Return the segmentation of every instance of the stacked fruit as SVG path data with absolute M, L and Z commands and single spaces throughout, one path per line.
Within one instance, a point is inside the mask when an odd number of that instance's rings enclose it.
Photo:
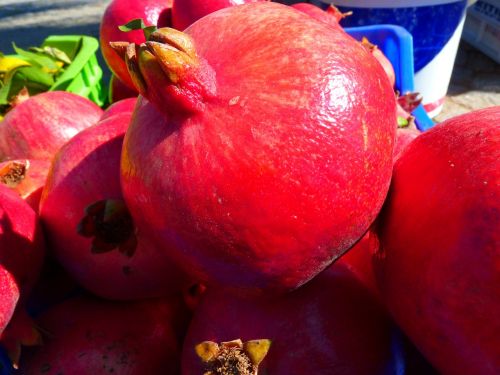
M 238 375 L 269 374 L 372 374 L 434 372 L 413 348 L 395 363 L 394 347 L 399 327 L 430 363 L 442 374 L 497 374 L 500 370 L 500 249 L 500 107 L 494 107 L 451 119 L 422 134 L 397 131 L 398 105 L 413 98 L 395 99 L 390 67 L 373 47 L 354 40 L 337 24 L 342 15 L 305 6 L 293 7 L 265 1 L 233 6 L 233 1 L 181 1 L 165 2 L 113 0 L 102 19 L 101 42 L 106 60 L 128 93 L 105 111 L 79 97 L 63 92 L 42 93 L 19 103 L 0 123 L 0 155 L 2 159 L 0 197 L 0 342 L 22 374 L 209 374 Z

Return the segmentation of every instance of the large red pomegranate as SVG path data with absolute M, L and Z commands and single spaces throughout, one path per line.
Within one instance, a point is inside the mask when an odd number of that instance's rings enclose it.
M 77 375 L 100 374 L 167 374 L 175 375 L 180 373 L 180 362 L 181 338 L 186 327 L 188 315 L 177 301 L 165 300 L 147 300 L 138 302 L 118 303 L 82 297 L 66 301 L 45 312 L 36 323 L 47 334 L 42 345 L 33 352 L 25 354 L 21 361 L 21 374 L 72 374 Z
M 0 123 L 0 161 L 7 159 L 33 159 L 50 160 L 60 147 L 68 140 L 82 130 L 96 123 L 102 114 L 102 109 L 88 99 L 68 92 L 60 91 L 42 93 L 34 96 L 19 104 L 12 110 L 8 112 L 4 119 Z
M 50 166 L 50 160 L 39 160 L 19 159 L 17 160 L 11 160 L 0 163 L 0 183 L 10 188 L 15 191 L 37 212 L 38 212 L 40 198 Z
M 267 1 L 265 0 L 173 0 L 172 11 L 172 23 L 173 27 L 179 30 L 183 30 L 199 19 L 209 14 L 221 9 L 233 6 L 260 1 Z
M 110 103 L 114 103 L 121 100 L 128 98 L 137 97 L 138 95 L 137 90 L 124 83 L 118 78 L 113 74 L 110 80 L 109 85 L 108 95 Z
M 111 70 L 119 79 L 123 83 L 131 89 L 135 89 L 123 60 L 119 56 L 109 45 L 110 42 L 125 41 L 136 43 L 143 43 L 145 40 L 142 30 L 136 30 L 125 33 L 118 29 L 119 26 L 126 24 L 134 19 L 142 19 L 146 26 L 156 26 L 160 27 L 171 26 L 171 12 L 172 0 L 114 0 L 109 3 L 106 9 L 101 20 L 100 29 L 100 45 L 103 56 L 108 66 Z
M 147 227 L 161 243 L 175 249 L 171 254 L 199 280 L 238 287 L 281 290 L 294 288 L 304 283 L 325 268 L 361 237 L 377 214 L 386 195 L 392 170 L 392 151 L 396 120 L 394 94 L 380 64 L 357 42 L 345 34 L 281 4 L 261 2 L 223 9 L 204 17 L 182 33 L 173 29 L 163 29 L 151 35 L 152 40 L 139 47 L 132 45 L 128 47 L 127 60 L 141 93 L 148 98 L 139 101 L 125 138 L 122 160 L 122 187 L 132 215 L 140 227 Z
M 384 299 L 398 323 L 420 350 L 441 373 L 447 375 L 472 374 L 491 375 L 500 373 L 500 215 L 500 107 L 496 106 L 452 118 L 419 135 L 409 146 L 396 163 L 390 193 L 379 224 L 381 249 L 375 258 L 378 283 Z
M 155 245 L 135 225 L 123 200 L 120 185 L 120 160 L 123 138 L 132 113 L 124 112 L 108 118 L 80 133 L 67 143 L 55 156 L 40 203 L 40 214 L 53 254 L 68 271 L 71 276 L 87 289 L 100 296 L 112 299 L 130 299 L 152 297 L 180 292 L 188 281 L 168 257 L 168 249 L 161 249 Z
M 250 297 L 236 297 L 223 290 L 208 290 L 203 297 L 189 328 L 183 351 L 183 375 L 213 374 L 230 375 L 252 375 L 257 372 L 224 371 L 219 365 L 232 359 L 243 368 L 252 361 L 243 350 L 238 353 L 238 348 L 229 349 L 224 354 L 224 346 L 214 350 L 214 358 L 221 355 L 216 361 L 205 357 L 206 364 L 196 354 L 204 354 L 197 345 L 206 341 L 213 341 L 205 348 L 215 348 L 213 344 L 240 339 L 244 343 L 250 340 L 270 340 L 271 344 L 266 356 L 259 366 L 259 374 L 288 375 L 342 375 L 381 374 L 388 365 L 391 355 L 391 324 L 384 312 L 367 291 L 345 267 L 334 265 L 319 275 L 306 285 L 288 294 L 272 299 L 262 299 Z

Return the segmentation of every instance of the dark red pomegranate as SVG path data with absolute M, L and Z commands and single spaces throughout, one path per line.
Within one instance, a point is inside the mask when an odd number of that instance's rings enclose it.
M 230 375 L 253 375 L 251 349 L 249 353 L 234 345 L 226 350 L 222 344 L 217 348 L 213 344 L 240 339 L 244 343 L 250 340 L 261 340 L 259 349 L 268 349 L 267 354 L 258 367 L 260 374 L 287 375 L 333 374 L 338 375 L 370 375 L 381 374 L 390 361 L 391 323 L 381 308 L 353 275 L 345 267 L 334 265 L 297 290 L 278 298 L 264 299 L 238 297 L 221 290 L 208 290 L 195 313 L 184 344 L 182 363 L 183 375 L 213 374 Z M 233 367 L 246 368 L 247 372 L 222 370 L 220 364 L 233 360 Z M 205 364 L 196 354 L 205 355 Z M 196 346 L 207 341 L 213 342 L 200 346 Z
M 137 97 L 138 95 L 137 90 L 124 83 L 118 78 L 114 75 L 112 75 L 109 85 L 109 89 L 108 94 L 110 103 L 114 103 L 121 100 L 128 98 Z
M 41 347 L 21 358 L 21 373 L 26 374 L 72 374 L 77 375 L 100 374 L 170 374 L 175 375 L 180 373 L 181 336 L 186 327 L 188 315 L 178 301 L 164 300 L 149 300 L 125 303 L 111 302 L 89 298 L 79 298 L 66 301 L 43 314 L 36 324 L 47 334 Z
M 120 158 L 123 138 L 131 116 L 130 112 L 112 116 L 77 135 L 63 147 L 55 156 L 40 203 L 40 214 L 53 254 L 75 280 L 87 289 L 97 295 L 112 299 L 132 299 L 158 296 L 180 292 L 183 287 L 188 285 L 186 279 L 168 257 L 168 249 L 160 249 L 136 227 L 123 200 L 120 185 Z
M 140 100 L 125 138 L 122 162 L 122 185 L 127 203 L 139 227 L 146 227 L 159 242 L 168 247 L 179 264 L 183 264 L 198 280 L 237 287 L 282 290 L 296 288 L 313 277 L 353 245 L 364 233 L 377 214 L 385 198 L 392 169 L 392 151 L 396 120 L 394 94 L 380 64 L 358 43 L 341 31 L 309 18 L 282 4 L 261 2 L 222 9 L 203 18 L 182 33 L 173 29 L 162 29 L 151 35 L 151 41 L 141 46 L 128 45 L 127 61 L 144 98 Z
M 103 56 L 108 66 L 115 75 L 126 85 L 131 89 L 135 89 L 123 61 L 115 51 L 110 47 L 109 42 L 124 41 L 134 43 L 141 43 L 145 41 L 143 33 L 141 30 L 132 31 L 125 33 L 119 30 L 119 26 L 126 24 L 134 19 L 143 19 L 146 26 L 156 26 L 160 27 L 171 26 L 171 12 L 172 0 L 114 0 L 109 3 L 106 9 L 101 20 L 100 29 L 100 45 Z
M 31 289 L 37 279 L 42 266 L 45 250 L 45 244 L 37 216 L 33 209 L 14 192 L 5 186 L 0 185 L 0 266 L 10 273 L 15 279 L 22 298 L 24 298 Z
M 104 112 L 100 120 L 101 121 L 118 114 L 123 113 L 127 113 L 131 114 L 135 107 L 137 99 L 136 97 L 132 97 L 134 98 L 129 98 L 118 101 L 109 106 Z
M 265 0 L 174 0 L 172 8 L 172 23 L 173 27 L 179 30 L 183 30 L 199 19 L 209 14 L 221 9 L 233 6 L 260 1 L 267 1 Z
M 399 325 L 427 358 L 444 375 L 470 374 L 492 375 L 500 372 L 500 248 L 500 126 L 500 107 L 496 106 L 452 118 L 419 135 L 408 147 L 395 165 L 390 193 L 379 224 L 381 249 L 375 258 L 378 283 L 384 299 Z
M 10 188 L 18 193 L 22 199 L 26 201 L 37 213 L 38 211 L 40 198 L 50 166 L 50 160 L 39 160 L 19 159 L 17 160 L 11 160 L 0 163 L 0 183 Z
M 51 160 L 53 156 L 64 143 L 80 131 L 96 123 L 102 114 L 102 109 L 88 99 L 68 92 L 60 91 L 52 91 L 33 96 L 19 104 L 5 116 L 4 120 L 0 122 L 0 161 L 8 159 L 30 159 Z

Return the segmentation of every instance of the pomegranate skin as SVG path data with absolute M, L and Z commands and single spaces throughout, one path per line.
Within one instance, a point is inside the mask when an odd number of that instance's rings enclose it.
M 120 100 L 116 102 L 111 105 L 106 109 L 101 117 L 100 121 L 104 120 L 115 115 L 122 113 L 132 113 L 134 109 L 137 100 L 136 96 L 132 98 L 128 98 Z
M 109 224 L 83 224 L 91 205 L 101 200 L 122 200 L 119 175 L 121 149 L 124 135 L 132 114 L 128 112 L 115 115 L 80 133 L 63 147 L 55 156 L 40 203 L 40 214 L 53 255 L 79 284 L 99 296 L 110 299 L 132 299 L 154 297 L 180 292 L 187 279 L 170 261 L 166 255 L 168 251 L 152 244 L 150 240 L 134 227 L 133 221 L 129 226 Z M 108 248 L 110 231 L 112 236 L 115 232 L 128 231 L 115 244 Z M 90 225 L 94 225 L 98 228 L 90 235 L 78 231 L 81 225 L 84 230 Z M 124 255 L 122 245 L 134 240 L 136 243 L 127 247 L 132 253 Z M 94 246 L 97 237 L 104 241 Z M 122 220 L 128 220 L 128 216 L 122 216 Z
M 136 89 L 132 88 L 128 85 L 124 83 L 118 78 L 114 75 L 111 76 L 109 87 L 109 100 L 111 103 L 115 103 L 121 100 L 128 98 L 136 97 L 139 95 Z
M 30 159 L 51 160 L 53 156 L 64 143 L 80 131 L 96 123 L 102 114 L 102 109 L 86 98 L 65 91 L 54 91 L 39 94 L 29 98 L 18 105 L 5 116 L 4 120 L 0 122 L 0 160 L 25 158 Z
M 182 375 L 203 375 L 203 364 L 194 351 L 195 345 L 207 340 L 219 343 L 240 338 L 243 342 L 258 339 L 271 339 L 271 346 L 267 355 L 259 366 L 258 374 L 289 375 L 307 375 L 311 374 L 326 375 L 371 375 L 382 374 L 390 360 L 391 324 L 389 318 L 368 292 L 345 267 L 334 265 L 319 275 L 306 285 L 288 294 L 272 299 L 263 299 L 239 297 L 227 293 L 223 290 L 208 290 L 202 299 L 201 304 L 195 312 L 184 344 L 182 358 Z
M 199 19 L 209 14 L 221 9 L 237 5 L 261 1 L 267 1 L 265 0 L 174 0 L 172 7 L 172 23 L 173 27 L 179 30 L 183 30 Z
M 396 131 L 396 138 L 394 148 L 394 162 L 396 162 L 401 156 L 410 143 L 417 137 L 422 133 L 416 128 L 398 128 Z
M 28 203 L 33 210 L 38 213 L 39 203 L 42 192 L 50 166 L 50 160 L 39 160 L 17 159 L 0 163 L 0 182 L 18 193 L 21 198 Z
M 14 192 L 5 186 L 0 185 L 0 265 L 14 277 L 17 283 L 22 298 L 28 294 L 36 281 L 41 270 L 42 265 L 45 253 L 45 244 L 39 221 L 37 216 L 33 209 Z
M 2 334 L 10 321 L 13 315 L 19 299 L 19 290 L 16 281 L 10 272 L 6 269 L 0 264 L 0 341 L 2 337 Z
M 140 99 L 125 138 L 122 159 L 122 187 L 128 206 L 139 227 L 147 226 L 158 241 L 176 249 L 170 254 L 198 280 L 206 283 L 253 289 L 282 291 L 298 287 L 324 269 L 349 248 L 364 234 L 379 211 L 388 189 L 392 168 L 392 152 L 396 121 L 394 94 L 379 63 L 358 43 L 344 33 L 307 17 L 285 5 L 263 2 L 227 8 L 202 18 L 185 31 L 194 41 L 198 56 L 211 67 L 216 78 L 216 96 L 196 104 L 204 110 L 178 113 L 179 106 L 166 106 L 153 95 L 151 101 Z M 170 98 L 182 106 L 186 97 L 190 100 L 200 97 L 187 95 Z
M 304 13 L 319 21 L 323 22 L 333 27 L 337 28 L 341 28 L 339 21 L 339 17 L 340 13 L 336 14 L 332 12 L 325 11 L 317 6 L 309 3 L 296 3 L 291 5 L 291 7 Z
M 120 80 L 124 84 L 130 89 L 135 91 L 135 87 L 131 80 L 125 64 L 116 52 L 110 47 L 109 42 L 126 41 L 136 43 L 141 43 L 145 41 L 143 33 L 140 29 L 124 33 L 117 28 L 127 23 L 134 19 L 142 18 L 146 26 L 154 26 L 163 27 L 171 25 L 171 12 L 172 0 L 114 0 L 109 3 L 106 9 L 101 20 L 100 29 L 100 45 L 103 56 L 106 63 L 110 69 Z
M 397 322 L 428 360 L 444 375 L 472 374 L 491 375 L 500 373 L 500 289 L 500 187 L 500 107 L 496 106 L 452 118 L 423 133 L 414 140 L 396 163 L 390 193 L 379 223 L 381 250 L 375 258 L 377 280 L 383 297 Z
M 181 345 L 178 333 L 186 328 L 186 319 L 179 315 L 185 312 L 174 300 L 147 300 L 139 302 L 120 303 L 82 297 L 68 300 L 47 311 L 38 319 L 37 324 L 45 332 L 49 333 L 41 346 L 31 353 L 27 353 L 21 360 L 21 374 L 71 374 L 78 375 L 115 373 L 116 374 L 179 374 Z

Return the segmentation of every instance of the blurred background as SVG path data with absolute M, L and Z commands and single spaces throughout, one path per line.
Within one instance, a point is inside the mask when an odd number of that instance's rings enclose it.
M 85 34 L 98 38 L 100 18 L 110 0 L 0 0 L 0 51 L 6 54 L 12 53 L 12 41 L 24 48 L 41 44 L 47 36 L 57 34 Z M 474 10 L 469 9 L 469 14 L 467 18 L 456 58 L 451 80 L 443 111 L 436 117 L 436 121 L 441 121 L 451 116 L 477 109 L 500 104 L 500 64 L 464 40 L 469 29 L 468 40 L 474 39 L 474 34 L 470 35 L 470 29 L 476 34 L 483 25 L 478 24 L 477 12 L 471 15 Z M 500 4 L 500 0 L 479 0 L 474 6 L 478 8 L 485 7 L 486 11 L 491 10 L 492 25 L 498 27 L 491 32 L 497 36 L 495 47 L 495 40 L 488 43 L 492 48 L 500 48 L 500 16 L 498 11 Z M 110 74 L 99 52 L 98 59 L 104 71 L 104 83 L 109 82 Z M 299 1 L 280 1 L 289 4 Z M 498 7 L 495 13 L 495 1 Z M 318 5 L 319 1 L 312 1 Z

